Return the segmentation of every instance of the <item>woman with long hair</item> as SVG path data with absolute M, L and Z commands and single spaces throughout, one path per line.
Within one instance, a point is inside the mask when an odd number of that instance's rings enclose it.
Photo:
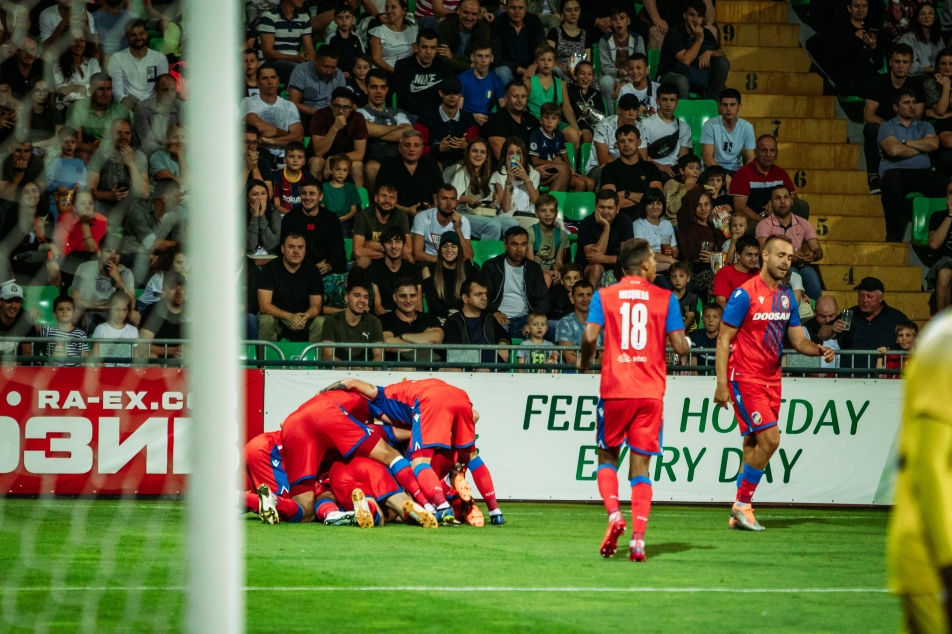
M 408 11 L 406 0 L 386 0 L 384 12 L 379 16 L 383 24 L 372 29 L 368 32 L 371 37 L 370 44 L 371 56 L 376 66 L 392 73 L 397 60 L 413 55 L 413 47 L 417 38 L 418 29 L 412 17 L 407 15 Z
M 710 265 L 712 254 L 723 241 L 723 233 L 717 230 L 711 222 L 713 207 L 711 196 L 703 187 L 695 187 L 684 196 L 678 215 L 678 237 L 680 252 L 680 259 L 689 263 L 692 268 L 691 285 L 694 291 L 705 303 L 712 299 L 713 272 Z
M 442 320 L 447 318 L 451 311 L 460 310 L 460 290 L 465 280 L 476 278 L 478 271 L 473 264 L 462 257 L 459 235 L 454 231 L 449 231 L 442 234 L 438 251 L 438 262 L 426 265 L 421 272 L 423 290 L 427 305 L 427 312 L 435 315 Z
M 248 223 L 246 234 L 246 253 L 250 255 L 270 255 L 276 253 L 276 249 L 280 241 L 280 232 L 282 216 L 275 208 L 268 194 L 267 186 L 263 181 L 255 179 L 250 184 L 246 193 L 246 219 Z
M 141 313 L 149 306 L 159 301 L 162 295 L 162 287 L 165 273 L 171 270 L 181 274 L 187 277 L 188 273 L 186 254 L 177 245 L 161 251 L 153 268 L 154 273 L 147 283 L 143 294 L 138 298 L 135 308 L 137 312 Z
M 486 140 L 477 137 L 466 146 L 462 160 L 444 170 L 444 179 L 456 188 L 459 203 L 458 210 L 468 218 L 471 230 L 471 238 L 487 240 L 499 240 L 507 229 L 518 224 L 516 220 L 507 216 L 494 217 L 496 207 L 494 189 L 489 185 L 492 174 L 490 166 L 490 149 Z
M 100 63 L 96 56 L 98 50 L 97 45 L 82 38 L 77 38 L 62 52 L 53 68 L 54 87 L 57 94 L 57 108 L 63 111 L 72 103 L 89 96 L 90 79 L 93 75 L 102 71 Z
M 164 178 L 170 178 L 184 185 L 188 171 L 185 153 L 186 133 L 183 125 L 177 122 L 171 122 L 167 128 L 165 149 L 154 153 L 149 159 L 149 170 L 150 178 L 153 183 Z
M 908 45 L 913 49 L 913 60 L 909 75 L 931 75 L 934 71 L 933 65 L 936 56 L 944 47 L 941 35 L 941 27 L 935 6 L 930 0 L 925 0 L 918 7 L 910 24 L 909 31 L 898 40 Z
M 654 251 L 657 264 L 657 272 L 661 275 L 655 283 L 666 288 L 667 280 L 664 274 L 677 259 L 679 253 L 677 240 L 674 228 L 670 222 L 664 217 L 666 212 L 666 199 L 662 190 L 657 188 L 649 188 L 643 197 L 639 208 L 639 218 L 633 222 L 633 237 L 647 240 Z
M 530 166 L 526 145 L 520 137 L 509 137 L 504 143 L 500 152 L 501 160 L 498 170 L 494 172 L 489 182 L 494 191 L 495 199 L 501 210 L 509 216 L 524 219 L 519 223 L 526 222 L 526 227 L 535 224 L 534 206 L 539 194 L 540 173 Z
M 366 106 L 368 102 L 366 77 L 373 66 L 373 59 L 368 55 L 360 55 L 355 59 L 352 71 L 346 81 L 346 85 L 353 91 L 355 98 L 355 106 L 359 108 Z

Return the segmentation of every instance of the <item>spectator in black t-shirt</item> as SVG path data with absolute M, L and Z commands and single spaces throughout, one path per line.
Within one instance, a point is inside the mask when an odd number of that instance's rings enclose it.
M 419 30 L 414 48 L 414 55 L 397 61 L 394 65 L 394 83 L 397 89 L 397 102 L 400 108 L 412 114 L 419 115 L 428 110 L 437 108 L 440 104 L 439 86 L 443 80 L 453 78 L 456 74 L 444 56 L 437 56 L 438 38 L 436 31 L 432 29 Z
M 399 156 L 383 160 L 375 180 L 378 188 L 385 183 L 396 186 L 398 196 L 396 209 L 404 211 L 408 216 L 413 217 L 421 210 L 437 206 L 436 196 L 443 184 L 442 171 L 437 161 L 423 156 L 424 141 L 420 132 L 416 130 L 407 130 L 402 134 L 399 146 Z
M 22 99 L 28 94 L 28 84 L 32 78 L 44 78 L 44 62 L 37 58 L 37 44 L 34 39 L 26 37 L 17 50 L 15 55 L 10 57 L 0 65 L 0 81 L 9 84 L 13 95 L 18 99 Z
M 510 339 L 507 331 L 488 309 L 488 292 L 486 286 L 475 280 L 465 280 L 460 291 L 462 305 L 461 310 L 448 316 L 443 326 L 444 334 L 443 342 L 447 344 L 500 345 L 509 345 Z M 509 351 L 481 350 L 478 355 L 481 363 L 493 363 L 499 360 L 508 361 Z M 464 351 L 448 351 L 447 361 L 454 361 L 454 355 L 475 356 Z
M 517 2 L 505 4 L 506 13 L 495 19 L 490 25 L 491 42 L 494 59 L 494 72 L 507 84 L 514 81 L 520 81 L 535 73 L 534 56 L 536 49 L 546 43 L 543 24 L 537 15 L 527 12 L 527 0 L 515 0 Z
M 288 212 L 284 217 L 281 224 L 282 242 L 289 232 L 303 236 L 306 242 L 306 256 L 308 263 L 316 265 L 321 275 L 336 274 L 346 274 L 347 269 L 345 245 L 340 222 L 337 215 L 321 206 L 322 192 L 319 183 L 306 177 L 299 186 L 301 207 Z
M 274 259 L 263 268 L 258 287 L 259 319 L 259 338 L 264 341 L 277 341 L 283 337 L 293 341 L 307 341 L 313 343 L 321 341 L 323 320 L 321 316 L 323 305 L 323 283 L 320 270 L 305 263 L 306 243 L 305 238 L 299 234 L 288 232 L 283 237 L 281 247 L 281 257 Z
M 719 304 L 713 303 L 703 305 L 702 314 L 702 320 L 703 328 L 690 333 L 689 338 L 691 342 L 692 348 L 713 349 L 717 348 L 717 339 L 719 335 L 723 310 Z M 691 365 L 715 366 L 715 352 L 692 354 Z M 708 374 L 708 372 L 699 372 L 699 374 Z
M 952 182 L 947 187 L 947 210 L 933 213 L 929 222 L 928 245 L 935 258 L 935 262 L 930 269 L 926 278 L 928 283 L 935 288 L 937 312 L 949 306 L 952 293 Z
M 417 311 L 423 312 L 422 293 L 422 282 L 418 268 L 404 258 L 404 251 L 406 244 L 406 236 L 399 227 L 391 225 L 386 227 L 381 234 L 379 241 L 383 249 L 383 258 L 373 260 L 368 268 L 368 273 L 373 286 L 374 306 L 374 313 L 379 316 L 388 311 L 396 310 L 397 306 L 393 297 L 396 291 L 395 285 L 398 281 L 408 278 L 413 280 L 416 286 L 418 298 Z
M 33 154 L 33 145 L 29 142 L 22 142 L 13 147 L 12 153 L 5 158 L 0 169 L 0 197 L 12 201 L 19 200 L 19 194 L 25 184 L 29 182 L 36 183 L 42 193 L 45 189 L 44 160 Z
M 857 292 L 857 305 L 851 308 L 852 317 L 849 329 L 841 333 L 839 339 L 842 350 L 875 350 L 881 347 L 893 348 L 895 343 L 896 327 L 900 322 L 908 321 L 907 316 L 901 311 L 887 305 L 884 299 L 885 287 L 879 279 L 865 276 L 855 288 Z M 875 367 L 876 355 L 865 356 L 843 357 L 841 361 L 841 367 L 867 368 Z
M 864 149 L 870 194 L 877 194 L 881 193 L 879 174 L 881 156 L 878 136 L 880 125 L 896 116 L 893 106 L 898 92 L 904 88 L 912 89 L 916 97 L 916 119 L 922 119 L 926 98 L 921 82 L 908 76 L 913 60 L 913 50 L 906 43 L 896 43 L 893 47 L 888 60 L 889 72 L 880 76 L 869 88 L 865 101 Z
M 705 28 L 703 23 L 706 10 L 703 0 L 689 0 L 684 14 L 685 22 L 670 29 L 664 38 L 659 61 L 659 74 L 662 83 L 669 83 L 677 85 L 680 99 L 689 99 L 691 91 L 706 94 L 706 99 L 717 99 L 724 88 L 730 69 L 730 63 L 718 43 L 717 37 L 712 31 Z
M 180 273 L 173 270 L 164 273 L 162 285 L 162 299 L 149 307 L 143 312 L 140 323 L 139 336 L 143 339 L 183 339 L 183 333 L 181 327 L 185 321 L 184 314 L 185 292 L 185 277 Z M 151 344 L 150 349 L 150 358 L 181 358 L 183 353 L 183 345 Z
M 504 108 L 490 115 L 483 129 L 482 136 L 488 139 L 493 156 L 496 161 L 500 160 L 500 154 L 507 139 L 514 136 L 520 138 L 528 148 L 530 141 L 530 135 L 540 124 L 539 120 L 527 111 L 528 89 L 523 83 L 512 82 L 506 86 L 506 104 Z
M 641 142 L 639 127 L 632 125 L 622 125 L 615 132 L 616 146 L 621 156 L 603 167 L 600 176 L 601 188 L 617 192 L 619 199 L 619 209 L 633 221 L 634 208 L 639 204 L 646 191 L 652 187 L 661 188 L 662 174 L 653 162 L 640 159 L 639 147 Z
M 460 110 L 462 85 L 457 78 L 445 79 L 440 85 L 438 93 L 443 103 L 438 107 L 424 111 L 418 119 L 415 127 L 424 135 L 424 144 L 429 147 L 429 157 L 439 162 L 443 168 L 461 160 L 468 141 L 475 139 L 479 136 L 479 130 L 475 119 L 472 114 Z
M 584 270 L 584 279 L 588 280 L 595 288 L 599 288 L 603 273 L 614 268 L 621 243 L 634 237 L 631 219 L 627 215 L 619 214 L 618 194 L 610 189 L 603 189 L 596 195 L 596 212 L 583 219 L 579 225 L 576 261 Z
M 413 278 L 403 278 L 396 283 L 393 298 L 396 309 L 380 316 L 384 342 L 393 346 L 386 348 L 385 359 L 393 361 L 399 360 L 408 361 L 430 361 L 435 358 L 431 351 L 417 351 L 398 347 L 404 344 L 440 344 L 445 336 L 440 321 L 435 316 L 416 310 L 420 300 L 418 286 Z

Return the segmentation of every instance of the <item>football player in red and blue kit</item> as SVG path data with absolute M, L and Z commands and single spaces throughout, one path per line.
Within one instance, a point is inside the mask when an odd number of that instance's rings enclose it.
M 782 284 L 790 268 L 794 250 L 790 239 L 783 236 L 772 236 L 765 241 L 762 254 L 763 264 L 760 274 L 747 281 L 732 293 L 723 314 L 716 352 L 717 383 L 714 398 L 716 404 L 726 409 L 729 402 L 733 404 L 740 431 L 744 439 L 743 447 L 744 459 L 737 480 L 736 502 L 732 505 L 730 527 L 744 530 L 763 531 L 763 526 L 756 520 L 752 507 L 752 498 L 770 458 L 779 446 L 780 434 L 777 423 L 781 398 L 781 362 L 785 334 L 794 349 L 802 355 L 823 357 L 828 362 L 835 360 L 833 351 L 810 341 L 803 333 L 797 304 L 790 288 Z
M 624 276 L 618 283 L 598 290 L 592 301 L 577 363 L 578 370 L 588 371 L 601 329 L 605 330 L 604 344 L 605 348 L 600 379 L 600 400 L 597 407 L 598 487 L 609 517 L 609 524 L 601 548 L 601 556 L 608 558 L 617 552 L 617 540 L 628 529 L 619 508 L 617 471 L 621 447 L 626 443 L 630 450 L 629 479 L 631 485 L 633 533 L 629 546 L 629 558 L 633 561 L 646 561 L 644 537 L 653 498 L 649 470 L 651 457 L 662 454 L 661 439 L 664 397 L 666 386 L 666 343 L 670 343 L 676 353 L 683 355 L 689 352 L 690 346 L 684 335 L 684 325 L 678 301 L 672 292 L 655 286 L 656 263 L 653 251 L 646 240 L 631 240 L 624 244 L 618 257 Z

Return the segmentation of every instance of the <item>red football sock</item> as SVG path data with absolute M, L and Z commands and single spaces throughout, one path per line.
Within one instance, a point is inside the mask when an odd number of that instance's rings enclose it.
M 257 494 L 252 492 L 245 492 L 245 504 L 247 508 L 247 511 L 257 513 L 259 510 L 259 502 Z
M 632 519 L 633 537 L 636 539 L 643 539 L 651 508 L 652 494 L 652 488 L 650 480 L 646 477 L 635 477 L 631 479 L 632 487 L 631 495 L 632 503 Z
M 597 470 L 597 477 L 598 489 L 608 514 L 610 516 L 615 513 L 619 512 L 618 483 L 617 469 L 613 466 L 609 464 L 603 464 Z
M 316 509 L 316 518 L 318 522 L 323 522 L 327 517 L 330 512 L 338 512 L 340 509 L 336 502 L 330 500 L 326 499 L 321 500 Z M 282 504 L 281 502 L 282 498 L 279 498 L 278 509 L 280 514 L 282 511 Z M 288 500 L 296 507 L 298 505 L 291 500 Z
M 498 510 L 499 506 L 496 500 L 496 496 L 492 479 L 488 469 L 479 456 L 469 462 L 469 466 L 474 482 L 490 512 Z
M 430 466 L 439 478 L 443 478 L 447 477 L 455 463 L 456 452 L 437 451 L 430 460 Z
M 757 484 L 752 483 L 745 479 L 741 479 L 741 486 L 737 488 L 736 501 L 741 503 L 748 504 L 752 503 L 752 498 L 757 487 Z
M 438 508 L 448 503 L 445 495 L 444 495 L 440 480 L 432 469 L 428 464 L 423 463 L 416 467 L 417 471 L 416 476 L 421 488 L 428 499 L 428 501 Z
M 423 505 L 429 503 L 428 498 L 422 493 L 420 484 L 414 474 L 408 463 L 406 467 L 398 467 L 398 471 L 394 472 L 394 467 L 391 465 L 391 472 L 398 483 L 418 504 Z
M 372 499 L 366 499 L 370 511 L 373 517 L 374 525 L 377 526 L 380 524 L 381 516 L 379 509 L 375 503 Z

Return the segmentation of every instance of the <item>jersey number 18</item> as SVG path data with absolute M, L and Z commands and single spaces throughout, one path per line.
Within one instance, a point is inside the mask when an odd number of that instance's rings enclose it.
M 648 310 L 646 305 L 638 303 L 632 305 L 627 302 L 620 306 L 621 322 L 621 349 L 626 350 L 630 348 L 637 350 L 643 350 L 647 343 L 647 332 Z

